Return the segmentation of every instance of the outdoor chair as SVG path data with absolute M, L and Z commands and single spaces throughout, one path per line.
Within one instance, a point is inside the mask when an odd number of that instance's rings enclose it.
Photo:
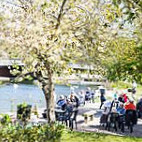
M 136 107 L 138 114 L 138 118 L 142 118 L 142 102 L 138 102 L 136 106 Z
M 100 126 L 106 126 L 108 118 L 108 114 L 103 114 L 100 119 Z
M 125 124 L 125 115 L 119 115 L 118 122 L 118 126 L 120 130 L 121 128 L 121 130 L 124 134 Z
M 74 127 L 74 123 L 75 121 L 76 128 L 77 130 L 77 120 L 78 110 L 77 109 L 73 111 L 72 115 L 69 120 L 69 126 L 71 129 L 71 131 Z
M 115 129 L 116 132 L 118 127 L 118 122 L 119 114 L 115 112 L 110 112 L 112 113 L 109 113 L 107 121 L 106 129 L 110 130 L 111 126 L 114 130 Z
M 67 127 L 68 125 L 68 121 L 70 121 L 70 117 L 71 117 L 73 112 L 71 111 L 65 110 L 67 111 L 60 113 L 62 112 L 55 112 L 56 121 L 58 121 L 66 124 Z
M 47 118 L 47 110 L 46 108 L 42 114 L 43 118 Z
M 136 123 L 137 125 L 137 114 L 136 110 L 126 110 L 125 117 L 125 125 L 129 127 L 127 128 L 130 129 L 130 133 L 134 132 L 133 131 L 133 127 Z

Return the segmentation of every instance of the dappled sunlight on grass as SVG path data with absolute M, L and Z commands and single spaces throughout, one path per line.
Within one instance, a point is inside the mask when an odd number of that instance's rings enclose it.
M 77 132 L 65 131 L 63 134 L 61 141 L 62 142 L 141 142 L 142 140 L 142 138 L 128 137 L 115 136 L 103 134 L 87 132 Z

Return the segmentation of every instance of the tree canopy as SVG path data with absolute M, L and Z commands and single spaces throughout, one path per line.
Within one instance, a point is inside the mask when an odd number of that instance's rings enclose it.
M 55 74 L 59 75 L 65 71 L 69 73 L 68 63 L 73 63 L 80 62 L 89 64 L 93 64 L 95 68 L 100 69 L 101 67 L 101 60 L 104 54 L 104 50 L 106 47 L 106 41 L 111 39 L 116 33 L 114 28 L 112 31 L 111 23 L 115 25 L 115 19 L 120 16 L 120 11 L 108 1 L 88 0 L 89 1 L 83 0 L 69 0 L 71 1 L 65 0 L 60 1 L 56 0 L 42 0 L 44 1 L 36 0 L 35 1 L 29 0 L 28 1 L 22 0 L 17 0 L 13 1 L 1 1 L 0 16 L 1 23 L 0 24 L 1 45 L 1 49 L 5 50 L 9 54 L 10 58 L 20 58 L 25 65 L 23 68 L 22 73 L 25 75 L 31 71 L 41 84 L 45 96 L 47 108 L 47 117 L 49 122 L 55 120 L 54 113 L 54 84 L 53 79 Z
M 68 65 L 70 63 L 86 63 L 94 66 L 95 71 L 103 73 L 111 80 L 126 78 L 129 76 L 138 76 L 136 71 L 139 69 L 139 74 L 141 69 L 141 64 L 139 64 L 141 52 L 141 23 L 140 19 L 141 15 L 141 1 L 137 2 L 130 0 L 129 1 L 121 0 L 107 0 L 103 1 L 97 0 L 44 0 L 18 0 L 10 1 L 1 0 L 0 15 L 0 37 L 1 49 L 7 52 L 10 58 L 20 58 L 25 65 L 22 70 L 22 74 L 25 75 L 32 72 L 41 84 L 46 100 L 48 121 L 55 121 L 54 110 L 54 84 L 53 80 L 54 76 L 69 72 L 71 71 Z
M 113 41 L 110 41 L 108 45 L 111 47 L 107 50 L 109 50 L 109 54 L 110 56 L 106 65 L 107 71 L 107 75 L 109 79 L 114 81 L 119 80 L 125 80 L 130 81 L 135 80 L 140 83 L 142 83 L 142 74 L 141 70 L 142 70 L 141 58 L 142 52 L 141 53 L 142 47 L 142 20 L 141 22 L 142 14 L 142 2 L 141 0 L 137 1 L 133 0 L 118 0 L 120 1 L 114 0 L 113 2 L 120 10 L 122 14 L 121 21 L 121 29 L 124 30 L 124 27 L 131 27 L 125 32 L 127 33 L 124 37 L 122 34 L 117 38 Z

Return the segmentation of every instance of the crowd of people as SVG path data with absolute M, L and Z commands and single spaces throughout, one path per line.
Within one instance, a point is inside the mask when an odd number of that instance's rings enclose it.
M 101 103 L 100 110 L 102 106 L 104 107 L 101 118 L 100 119 L 100 123 L 103 124 L 108 124 L 106 123 L 108 120 L 108 116 L 113 113 L 117 113 L 119 117 L 118 122 L 119 126 L 120 125 L 122 124 L 122 120 L 126 122 L 126 121 L 131 119 L 132 122 L 133 120 L 133 124 L 136 124 L 137 122 L 137 118 L 142 118 L 142 99 L 141 97 L 138 101 L 134 100 L 134 96 L 133 92 L 129 93 L 130 92 L 125 90 L 120 92 L 116 91 L 113 96 L 113 99 L 110 101 L 105 99 L 105 93 L 102 93 L 100 97 Z M 128 115 L 128 114 L 130 111 L 134 113 L 132 115 Z
M 127 109 L 128 110 L 136 110 L 137 108 L 135 104 L 134 105 L 134 101 L 133 99 L 129 97 L 129 99 L 127 96 L 126 102 L 124 101 L 126 97 L 125 98 L 125 94 L 123 98 L 122 95 L 120 95 L 117 100 L 109 101 L 105 101 L 104 104 L 104 110 L 103 114 L 107 115 L 109 113 L 112 111 L 112 112 L 116 112 L 122 115 L 124 115 Z
M 116 109 L 120 107 L 122 108 L 122 103 L 123 105 L 123 109 L 128 110 L 138 110 L 136 111 L 141 112 L 142 110 L 142 98 L 139 99 L 138 102 L 134 101 L 133 97 L 129 94 L 129 95 L 126 93 L 122 93 L 117 97 L 119 98 L 115 98 L 114 101 L 116 104 Z M 142 115 L 141 116 L 142 118 Z
M 85 103 L 90 102 L 94 102 L 94 95 L 95 93 L 93 89 L 92 91 L 90 87 L 88 87 L 84 90 L 83 90 L 76 92 L 74 90 L 72 91 L 71 92 L 69 96 L 67 96 L 61 95 L 58 100 L 56 104 L 58 106 L 56 107 L 60 107 L 62 110 L 69 109 L 67 108 L 71 109 L 75 107 L 77 108 L 81 105 L 85 105 Z
M 114 105 L 115 107 L 115 111 L 119 113 L 124 115 L 127 109 L 128 110 L 137 110 L 138 114 L 139 115 L 137 116 L 142 118 L 142 98 L 138 101 L 136 105 L 135 104 L 133 97 L 129 93 L 129 91 L 124 91 L 120 92 L 116 91 L 115 92 L 112 96 L 112 101 L 106 99 L 107 94 L 106 93 L 106 89 L 101 86 L 99 87 L 100 99 L 100 109 L 101 109 L 103 105 L 104 110 L 103 114 L 107 115 L 112 109 L 112 107 L 114 112 Z M 75 107 L 78 108 L 81 104 L 84 105 L 86 104 L 84 103 L 93 102 L 94 104 L 95 100 L 96 94 L 95 90 L 93 90 L 89 87 L 88 87 L 84 90 L 83 90 L 76 92 L 74 90 L 72 91 L 71 92 L 69 96 L 65 96 L 61 95 L 59 98 L 59 99 L 56 104 L 56 106 L 61 108 L 63 110 L 67 109 L 71 110 Z M 135 89 L 134 87 L 133 89 Z
M 96 98 L 100 98 L 100 105 L 99 109 L 101 110 L 103 107 L 102 114 L 102 115 L 100 119 L 100 123 L 104 123 L 107 121 L 108 117 L 108 115 L 112 112 L 119 114 L 120 118 L 124 118 L 121 116 L 126 116 L 126 114 L 128 110 L 132 110 L 136 112 L 135 115 L 136 119 L 135 119 L 136 121 L 137 117 L 142 118 L 142 98 L 140 98 L 138 102 L 134 101 L 134 94 L 132 96 L 132 93 L 135 93 L 136 91 L 136 86 L 134 83 L 134 87 L 131 89 L 131 93 L 130 93 L 129 89 L 124 91 L 124 90 L 115 91 L 115 94 L 112 90 L 111 95 L 112 96 L 108 99 L 107 95 L 108 91 L 102 86 L 101 86 L 96 90 L 94 90 L 89 87 L 88 87 L 84 90 L 79 91 L 81 90 L 75 92 L 75 90 L 71 90 L 70 95 L 67 96 L 61 95 L 56 103 L 56 107 L 61 109 L 64 110 L 72 111 L 74 108 L 78 108 L 80 105 L 84 105 L 90 103 L 94 103 L 96 102 Z M 98 92 L 99 94 L 99 95 L 97 94 Z M 121 122 L 120 123 L 121 125 Z
M 59 98 L 59 100 L 57 102 L 57 107 L 59 107 L 63 110 L 68 109 L 68 110 L 72 110 L 74 106 L 75 107 L 77 108 L 79 105 L 79 99 L 77 95 L 73 92 L 72 91 L 69 97 L 61 95 Z
M 60 95 L 62 96 L 60 96 L 58 101 L 57 102 L 57 106 L 62 107 L 60 108 L 65 109 L 67 105 L 71 106 L 71 105 L 75 107 L 77 107 L 82 104 L 84 104 L 88 102 L 95 102 L 95 98 L 96 94 L 95 90 L 93 90 L 89 87 L 87 87 L 86 90 L 82 90 L 77 92 L 73 91 L 75 90 L 71 91 L 71 92 L 69 96 Z M 137 105 L 137 108 L 134 104 L 134 99 L 130 96 L 128 92 L 124 91 L 126 92 L 120 92 L 116 91 L 114 94 L 113 96 L 112 94 L 113 100 L 116 104 L 116 108 L 120 107 L 121 106 L 122 108 L 122 103 L 124 108 L 125 106 L 125 109 L 130 109 L 130 108 L 134 109 L 138 109 L 139 113 L 141 111 L 142 101 L 142 97 L 139 101 Z M 100 99 L 100 110 L 104 104 L 107 100 L 106 98 L 107 94 L 106 93 L 106 89 L 101 86 L 99 87 Z

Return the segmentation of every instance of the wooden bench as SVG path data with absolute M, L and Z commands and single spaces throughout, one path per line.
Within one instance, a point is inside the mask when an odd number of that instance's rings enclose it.
M 87 125 L 88 121 L 93 121 L 94 119 L 94 117 L 95 111 L 91 111 L 87 112 L 83 114 L 84 118 L 84 121 Z

